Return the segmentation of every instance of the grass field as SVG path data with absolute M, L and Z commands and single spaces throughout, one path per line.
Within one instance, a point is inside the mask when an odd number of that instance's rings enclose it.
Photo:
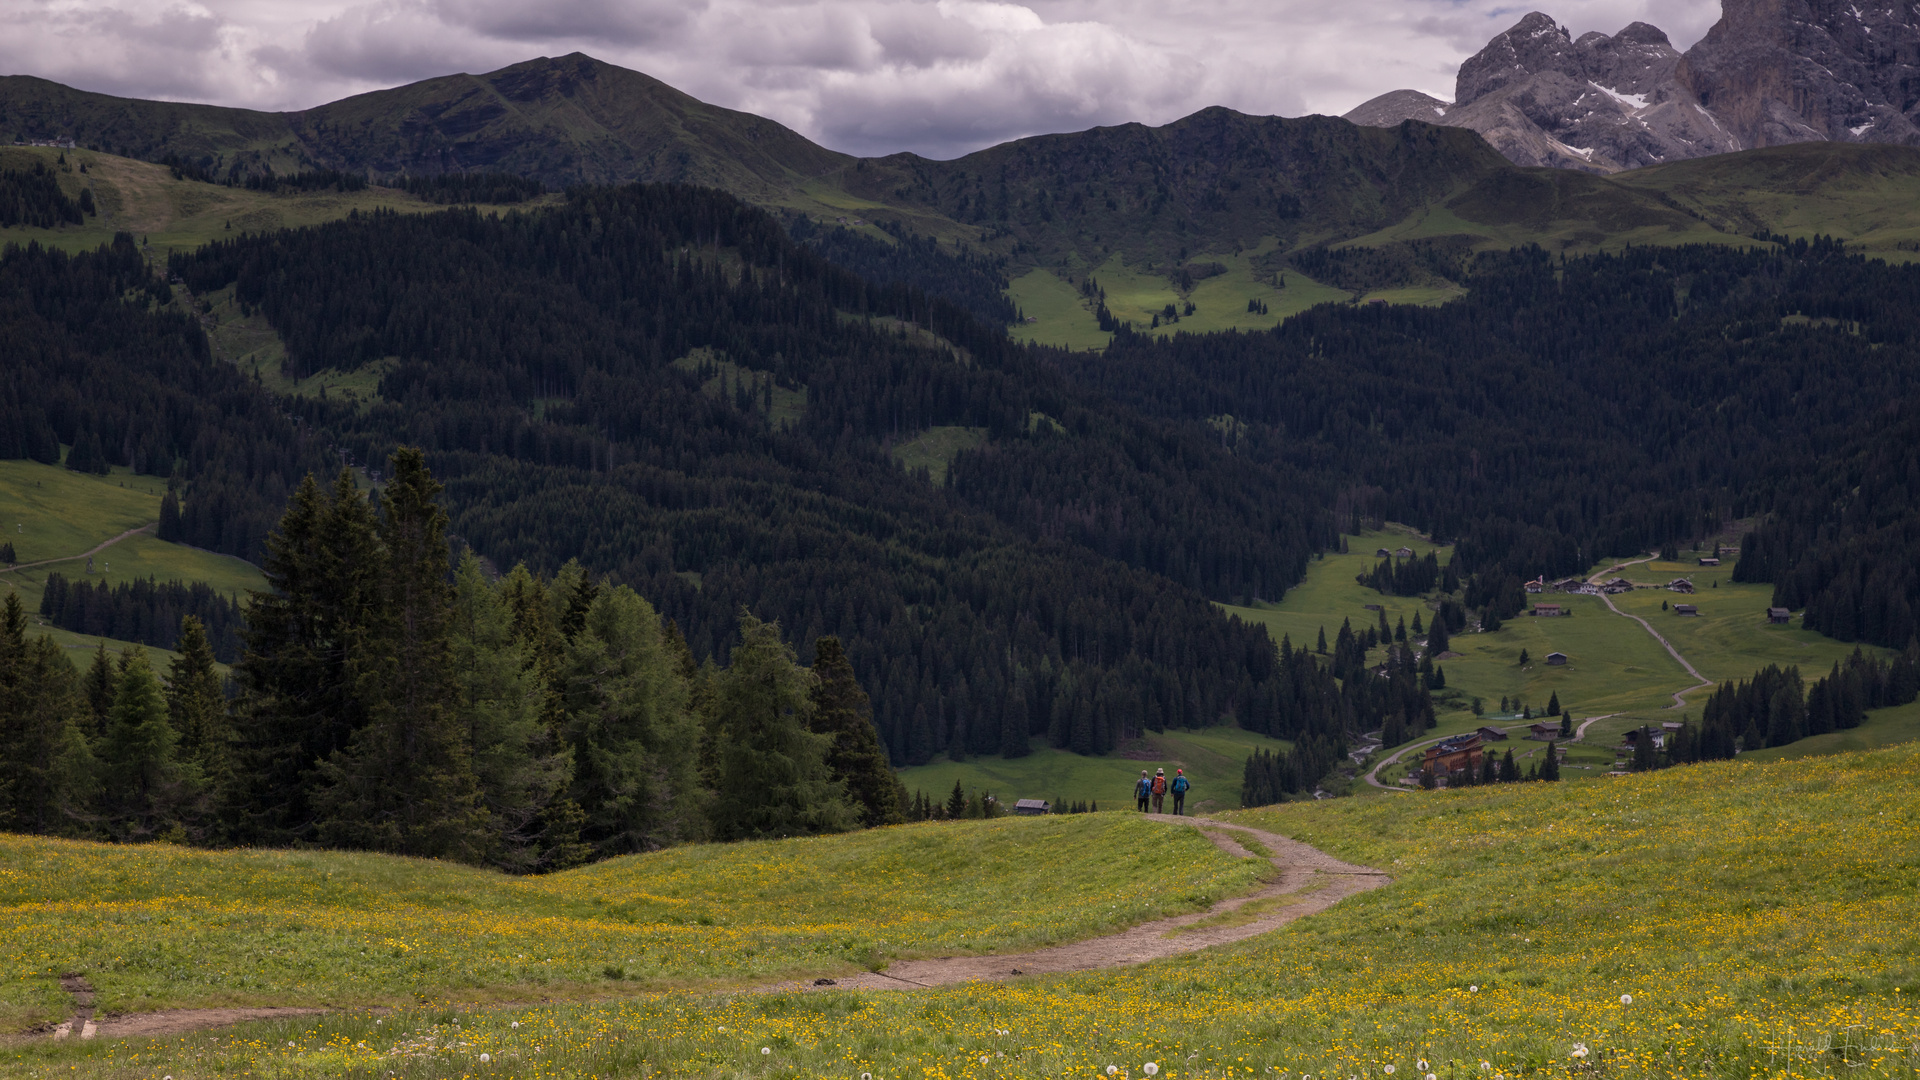
M 1226 330 L 1268 330 L 1287 316 L 1324 302 L 1343 302 L 1353 299 L 1352 293 L 1321 284 L 1292 269 L 1284 271 L 1284 288 L 1254 266 L 1255 258 L 1271 253 L 1277 243 L 1270 237 L 1243 251 L 1195 254 L 1188 262 L 1196 264 L 1219 263 L 1226 271 L 1197 281 L 1189 292 L 1182 293 L 1171 282 L 1164 267 L 1130 266 L 1116 252 L 1095 268 L 1076 266 L 1064 271 L 1071 282 L 1052 269 L 1036 269 L 1014 280 L 1009 294 L 1024 313 L 1038 321 L 1014 326 L 1011 332 L 1017 339 L 1077 349 L 1102 349 L 1112 337 L 1098 328 L 1093 304 L 1081 296 L 1077 285 L 1090 274 L 1106 292 L 1106 305 L 1116 318 L 1132 322 L 1137 331 L 1166 337 L 1178 332 L 1202 333 Z M 1194 314 L 1151 330 L 1152 317 L 1171 302 L 1181 311 L 1189 300 L 1197 306 Z M 1407 290 L 1402 302 L 1441 302 L 1456 294 Z M 1247 311 L 1249 299 L 1261 300 L 1269 306 L 1266 315 Z
M 118 467 L 104 478 L 29 461 L 0 460 L 0 524 L 22 564 L 49 559 L 66 560 L 124 532 L 157 522 L 165 482 Z M 162 581 L 205 582 L 222 594 L 244 598 L 249 590 L 266 587 L 259 569 L 240 559 L 163 541 L 148 533 L 128 537 L 95 555 L 90 576 L 85 558 L 0 572 L 0 587 L 17 591 L 30 614 L 38 611 L 47 575 L 58 571 L 70 579 L 113 584 L 153 578 Z M 133 643 L 85 636 L 43 625 L 35 631 L 53 638 L 78 667 L 90 664 L 92 651 L 104 639 L 111 651 L 125 648 Z M 164 666 L 174 654 L 152 648 L 154 663 Z
M 982 427 L 948 426 L 937 426 L 920 433 L 915 438 L 894 445 L 891 451 L 893 457 L 909 470 L 926 469 L 934 485 L 944 485 L 952 459 L 961 451 L 978 447 L 986 441 L 987 429 Z
M 195 249 L 213 240 L 232 237 L 242 232 L 295 227 L 343 218 L 350 212 L 383 209 L 418 213 L 445 209 L 399 190 L 373 187 L 349 194 L 331 192 L 276 194 L 173 178 L 168 167 L 84 149 L 0 147 L 0 168 L 22 168 L 36 160 L 58 170 L 62 188 L 75 197 L 83 187 L 92 187 L 100 212 L 81 225 L 47 229 L 16 227 L 0 229 L 0 244 L 32 241 L 69 251 L 88 250 L 109 242 L 117 231 L 131 232 L 145 244 L 150 258 L 162 262 L 171 251 Z M 66 166 L 56 164 L 64 152 Z
M 1586 784 L 1497 786 L 1395 800 L 1338 800 L 1229 815 L 1391 872 L 1394 882 L 1276 931 L 1238 944 L 1120 970 L 907 992 L 826 992 L 731 996 L 648 993 L 608 1004 L 537 1004 L 479 1010 L 428 1004 L 383 1016 L 361 1013 L 283 1020 L 151 1042 L 45 1042 L 13 1048 L 0 1069 L 19 1077 L 344 1076 L 381 1078 L 654 1076 L 959 1078 L 1143 1076 L 1147 1061 L 1165 1078 L 1416 1076 L 1777 1077 L 1910 1075 L 1920 1062 L 1920 939 L 1909 906 L 1920 875 L 1920 816 L 1911 800 L 1888 800 L 1920 771 L 1920 750 L 1910 748 L 1776 764 L 1718 763 Z M 1074 852 L 1076 875 L 1101 872 L 1105 850 L 1091 843 Z M 991 827 L 1038 840 L 1055 822 L 1028 819 Z M 280 934 L 254 941 L 262 962 L 294 945 Z M 193 937 L 173 933 L 182 962 L 199 951 Z M 923 826 L 909 835 L 959 836 Z
M 1133 809 L 1132 787 L 1142 769 L 1165 768 L 1171 778 L 1176 768 L 1185 768 L 1192 783 L 1187 809 L 1191 813 L 1205 813 L 1238 806 L 1245 760 L 1253 749 L 1288 749 L 1289 743 L 1233 728 L 1153 733 L 1124 747 L 1121 754 L 1092 758 L 1049 747 L 1043 739 L 1034 739 L 1032 753 L 1022 758 L 983 757 L 955 763 L 943 755 L 926 765 L 899 770 L 900 777 L 910 790 L 923 790 L 931 797 L 944 799 L 957 779 L 970 791 L 983 790 L 993 793 L 1007 805 L 1023 797 L 1068 802 L 1097 802 L 1103 810 Z
M 1560 603 L 1574 614 L 1559 618 L 1515 617 L 1494 634 L 1461 633 L 1450 640 L 1459 657 L 1442 661 L 1448 688 L 1437 701 L 1440 725 L 1413 741 L 1519 719 L 1523 704 L 1539 713 L 1555 695 L 1577 720 L 1616 714 L 1596 722 L 1572 758 L 1575 776 L 1606 771 L 1621 736 L 1632 727 L 1694 716 L 1710 690 L 1702 689 L 1687 697 L 1689 709 L 1671 710 L 1672 695 L 1696 682 L 1637 622 L 1612 613 L 1598 596 L 1551 594 L 1532 599 Z M 1656 587 L 1613 597 L 1620 609 L 1644 617 L 1707 678 L 1717 681 L 1747 679 L 1766 664 L 1798 665 L 1811 680 L 1855 648 L 1797 627 L 1769 625 L 1765 617 L 1772 586 L 1733 583 L 1731 557 L 1720 568 L 1699 567 L 1696 561 L 1637 563 L 1620 574 L 1637 584 L 1662 585 L 1680 576 L 1691 579 L 1699 592 L 1689 597 Z M 1353 579 L 1378 564 L 1377 548 L 1411 547 L 1419 556 L 1436 549 L 1443 566 L 1452 552 L 1422 541 L 1403 527 L 1348 539 L 1350 554 L 1329 554 L 1311 564 L 1307 578 L 1279 602 L 1224 609 L 1267 628 L 1276 641 L 1286 634 L 1296 647 L 1312 647 L 1322 626 L 1331 643 L 1343 618 L 1362 630 L 1379 618 L 1363 605 L 1380 604 L 1392 625 L 1419 612 L 1424 624 L 1434 613 L 1423 599 L 1381 596 Z M 1866 727 L 1804 748 L 1863 749 L 1896 741 L 1912 722 L 1874 716 Z M 1694 601 L 1702 614 L 1685 618 L 1660 609 L 1662 602 Z M 1569 655 L 1566 666 L 1548 666 L 1543 659 L 1555 650 Z M 1512 743 L 1517 758 L 1539 750 L 1541 743 Z M 1475 718 L 1468 708 L 1474 696 L 1483 700 L 1487 718 Z M 1383 770 L 1382 779 L 1397 779 L 1405 768 Z M 1498 713 L 1502 696 L 1513 704 L 1509 713 Z M 1607 570 L 1615 563 L 1608 560 L 1588 572 Z M 1530 663 L 1518 663 L 1524 649 Z
M 115 846 L 0 834 L 0 1030 L 12 1031 L 63 1013 L 56 975 L 86 971 L 108 1011 L 233 1004 L 401 1004 L 426 999 L 507 1000 L 617 994 L 649 988 L 762 980 L 793 972 L 832 974 L 885 963 L 885 958 L 1012 950 L 1090 936 L 1163 915 L 1201 908 L 1257 883 L 1259 865 L 1223 854 L 1194 830 L 1115 814 L 903 826 L 815 840 L 690 846 L 618 859 L 546 877 L 518 878 L 451 864 L 356 853 L 194 850 L 166 845 Z M 1128 887 L 1144 877 L 1178 882 L 1171 888 L 1143 890 Z

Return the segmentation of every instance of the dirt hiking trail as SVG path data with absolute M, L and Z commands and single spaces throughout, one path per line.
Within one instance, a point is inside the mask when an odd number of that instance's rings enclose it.
M 893 961 L 884 973 L 866 972 L 829 979 L 783 981 L 733 992 L 770 993 L 821 989 L 910 990 L 978 981 L 999 981 L 1023 976 L 1107 969 L 1182 954 L 1254 937 L 1326 908 L 1348 896 L 1386 885 L 1391 879 L 1385 872 L 1340 861 L 1301 842 L 1270 832 L 1204 818 L 1152 814 L 1150 820 L 1199 828 L 1220 849 L 1235 857 L 1253 857 L 1263 849 L 1280 876 L 1249 895 L 1221 901 L 1207 911 L 1151 921 L 1114 934 L 1022 953 Z M 27 1034 L 25 1038 L 111 1038 L 171 1036 L 248 1021 L 318 1014 L 329 1009 L 268 1007 L 170 1010 L 143 1014 L 95 1016 L 93 989 L 80 974 L 63 976 L 62 985 L 75 999 L 75 1015 L 51 1029 Z
M 1198 826 L 1218 848 L 1241 858 L 1255 854 L 1235 838 L 1244 837 L 1266 849 L 1280 879 L 1249 895 L 1220 902 L 1207 911 L 1142 923 L 1119 933 L 1023 953 L 894 961 L 881 973 L 863 973 L 822 984 L 837 989 L 912 989 L 976 981 L 998 981 L 1019 976 L 1096 970 L 1144 962 L 1250 938 L 1326 908 L 1344 897 L 1385 885 L 1391 879 L 1381 871 L 1343 862 L 1302 843 L 1270 832 L 1200 818 L 1153 814 L 1147 819 Z M 787 982 L 762 988 L 768 990 L 811 988 L 813 983 Z

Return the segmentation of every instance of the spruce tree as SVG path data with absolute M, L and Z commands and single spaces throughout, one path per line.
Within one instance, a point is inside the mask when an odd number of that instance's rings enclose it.
M 372 512 L 349 470 L 343 469 L 329 493 L 310 475 L 303 480 L 267 543 L 262 569 L 269 588 L 253 594 L 248 610 L 245 651 L 233 671 L 244 692 L 234 715 L 234 765 L 239 778 L 222 811 L 238 842 L 283 844 L 313 838 L 318 763 L 345 749 L 352 734 L 364 724 L 365 709 L 359 684 L 359 654 L 366 646 L 375 598 L 373 585 L 379 559 Z
M 488 581 L 475 555 L 465 553 L 456 571 L 450 625 L 453 682 L 457 688 L 455 707 L 468 745 L 472 747 L 474 769 L 487 819 L 485 862 L 515 872 L 577 864 L 589 856 L 577 836 L 549 836 L 545 821 L 550 805 L 572 779 L 572 755 L 541 720 L 547 690 L 513 632 L 511 616 L 499 591 Z
M 1570 738 L 1574 735 L 1574 726 L 1569 710 L 1562 709 L 1561 716 L 1560 732 L 1563 737 Z
M 1010 682 L 1005 695 L 1001 713 L 1000 756 L 1011 759 L 1027 756 L 1030 751 L 1030 721 L 1026 697 L 1016 683 Z
M 1543 715 L 1558 715 L 1562 710 L 1556 691 L 1550 695 L 1550 699 L 1545 712 Z
M 179 739 L 181 759 L 193 762 L 210 784 L 229 772 L 228 743 L 230 738 L 225 699 L 214 655 L 203 624 L 196 616 L 183 616 L 175 657 L 168 670 L 166 697 L 170 720 Z
M 89 735 L 97 738 L 105 732 L 116 694 L 118 677 L 113 659 L 108 652 L 104 640 L 97 644 L 94 656 L 84 679 L 84 692 L 91 716 Z
M 950 819 L 958 819 L 965 816 L 967 804 L 967 796 L 960 780 L 957 778 L 945 805 L 946 816 Z
M 108 831 L 120 840 L 142 840 L 170 834 L 184 835 L 184 829 L 195 817 L 200 786 L 198 768 L 179 759 L 177 735 L 169 719 L 167 703 L 144 651 L 131 652 L 125 671 L 119 678 L 107 729 L 97 752 Z
M 815 641 L 814 683 L 810 693 L 813 708 L 808 721 L 811 731 L 833 738 L 826 760 L 833 775 L 845 785 L 850 798 L 860 807 L 862 823 L 868 827 L 900 823 L 899 807 L 902 785 L 893 771 L 872 720 L 869 697 L 859 684 L 838 637 L 826 636 Z
M 0 608 L 0 828 L 20 832 L 86 835 L 94 818 L 90 794 L 95 789 L 88 736 L 83 729 L 93 727 L 92 716 L 71 665 L 49 636 L 27 638 L 28 617 L 17 592 L 9 592 Z
M 709 724 L 716 751 L 717 781 L 712 820 L 722 839 L 770 838 L 847 831 L 859 820 L 842 784 L 834 779 L 825 759 L 832 739 L 807 730 L 812 674 L 799 666 L 791 649 L 780 640 L 778 624 L 763 622 L 743 610 L 739 622 L 741 640 L 733 649 L 728 666 L 714 674 Z
M 719 784 L 724 744 L 711 724 L 703 732 L 699 716 L 714 709 L 720 673 L 698 671 L 654 608 L 628 586 L 601 587 L 561 660 L 561 675 L 567 690 L 561 727 L 563 741 L 573 752 L 574 780 L 566 795 L 585 814 L 581 837 L 601 856 L 636 852 L 710 836 L 708 786 Z M 560 601 L 577 588 L 563 577 L 552 583 L 553 600 Z
M 1432 622 L 1428 633 L 1426 650 L 1429 655 L 1437 658 L 1449 650 L 1450 642 L 1445 620 L 1437 615 Z
M 1545 781 L 1558 781 L 1561 777 L 1556 744 L 1550 740 L 1547 749 L 1547 755 L 1541 766 L 1539 778 Z
M 481 861 L 487 851 L 486 818 L 470 746 L 453 707 L 455 698 L 450 635 L 451 595 L 445 513 L 436 502 L 441 486 L 428 473 L 421 450 L 403 446 L 390 459 L 391 479 L 383 491 L 372 602 L 351 666 L 354 695 L 368 717 L 343 750 L 336 751 L 320 765 L 326 786 L 317 796 L 320 839 L 330 844 L 471 862 Z

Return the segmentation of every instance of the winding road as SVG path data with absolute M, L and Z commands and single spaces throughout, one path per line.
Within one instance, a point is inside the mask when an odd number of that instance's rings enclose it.
M 1714 680 L 1705 678 L 1684 656 L 1645 619 L 1640 616 L 1621 611 L 1607 593 L 1599 593 L 1600 598 L 1614 614 L 1637 621 L 1694 679 L 1699 680 L 1696 684 L 1672 694 L 1674 703 L 1669 709 L 1682 708 L 1687 704 L 1683 696 L 1699 689 L 1715 686 Z M 1598 584 L 1601 577 L 1608 574 L 1617 574 L 1629 566 L 1650 562 L 1658 556 L 1651 555 L 1647 557 L 1618 564 L 1607 570 L 1596 573 L 1587 580 L 1589 584 Z M 1585 734 L 1582 724 L 1581 735 Z

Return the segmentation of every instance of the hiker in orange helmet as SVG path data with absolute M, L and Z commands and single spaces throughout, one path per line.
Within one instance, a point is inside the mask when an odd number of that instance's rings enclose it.
M 1183 815 L 1185 795 L 1190 785 L 1188 779 L 1184 775 L 1183 769 L 1177 768 L 1176 774 L 1171 783 L 1170 790 L 1173 795 L 1174 805 L 1173 814 L 1178 815 Z
M 1151 786 L 1153 810 L 1155 814 L 1163 813 L 1163 803 L 1168 786 L 1168 782 L 1163 768 L 1156 770 Z

